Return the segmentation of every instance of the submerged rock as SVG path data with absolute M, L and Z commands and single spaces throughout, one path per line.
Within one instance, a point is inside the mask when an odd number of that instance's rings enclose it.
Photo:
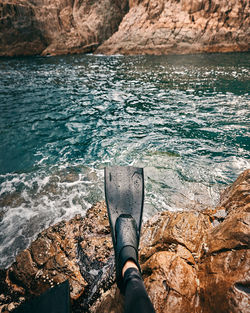
M 195 312 L 199 313 L 226 312 L 248 312 L 250 299 L 249 290 L 250 285 L 249 266 L 249 226 L 250 222 L 249 213 L 250 169 L 241 175 L 232 186 L 228 187 L 221 196 L 221 202 L 215 210 L 180 212 L 161 212 L 145 223 L 142 230 L 140 246 L 140 260 L 144 281 L 149 295 L 157 312 Z M 55 284 L 68 279 L 71 287 L 70 294 L 74 313 L 83 312 L 122 312 L 124 300 L 114 282 L 114 262 L 112 244 L 105 204 L 102 202 L 92 207 L 87 213 L 85 218 L 78 216 L 67 222 L 62 222 L 53 226 L 42 232 L 29 248 L 20 253 L 11 267 L 1 271 L 0 290 L 0 312 L 9 312 L 26 299 L 41 293 Z

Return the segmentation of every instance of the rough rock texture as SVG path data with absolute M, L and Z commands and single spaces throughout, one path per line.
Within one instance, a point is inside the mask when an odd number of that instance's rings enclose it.
M 84 1 L 80 0 L 8 0 L 10 1 L 0 0 L 0 56 L 29 55 L 39 54 L 46 55 L 66 54 L 69 53 L 91 52 L 95 50 L 97 46 L 110 37 L 118 28 L 120 22 L 128 9 L 127 0 L 104 0 L 100 1 L 94 0 L 88 0 Z
M 25 299 L 28 299 L 35 295 L 40 294 L 49 288 L 68 279 L 70 284 L 71 289 L 70 294 L 75 312 L 85 312 L 89 304 L 93 302 L 103 288 L 108 288 L 114 280 L 114 268 L 112 244 L 107 214 L 104 203 L 99 203 L 88 210 L 86 217 L 77 216 L 67 222 L 63 221 L 53 226 L 42 232 L 29 248 L 23 251 L 17 256 L 16 261 L 7 271 L 1 271 L 0 290 L 0 313 L 2 303 L 2 310 L 7 309 L 11 302 L 12 306 L 16 306 Z
M 220 205 L 214 210 L 208 210 L 201 212 L 161 212 L 149 220 L 143 227 L 140 246 L 140 259 L 144 281 L 157 313 L 170 312 L 204 313 L 221 312 L 225 313 L 240 312 L 245 313 L 249 312 L 250 269 L 249 258 L 250 225 L 249 204 L 250 180 L 250 169 L 239 176 L 233 185 L 227 188 L 222 195 Z M 39 294 L 54 284 L 69 279 L 71 287 L 71 297 L 73 305 L 73 313 L 84 312 L 114 312 L 118 313 L 123 311 L 123 299 L 114 283 L 114 269 L 112 245 L 106 210 L 104 203 L 99 203 L 89 210 L 85 218 L 78 216 L 67 222 L 62 222 L 42 232 L 29 248 L 19 254 L 14 264 L 6 271 L 0 271 L 0 312 L 7 312 L 11 310 L 33 294 Z
M 228 187 L 222 195 L 220 205 L 214 210 L 209 210 L 202 212 L 181 212 L 175 213 L 163 212 L 155 216 L 144 225 L 141 240 L 140 259 L 142 266 L 143 276 L 146 287 L 157 313 L 175 313 L 182 312 L 191 313 L 240 312 L 245 313 L 249 312 L 250 297 L 249 293 L 250 287 L 250 265 L 249 261 L 250 231 L 249 197 L 250 187 L 250 169 L 241 175 L 232 186 Z M 123 312 L 120 308 L 120 301 L 121 297 L 115 288 L 105 293 L 91 308 L 91 312 Z
M 158 55 L 163 54 L 182 54 L 206 52 L 248 51 L 250 47 L 250 10 L 249 1 L 245 0 L 209 0 L 130 0 L 130 8 L 129 12 L 123 19 L 118 31 L 107 41 L 97 49 L 97 53 L 112 54 L 154 54 Z
M 62 0 L 0 0 L 0 56 L 33 55 L 37 54 L 50 55 L 94 52 L 108 54 L 164 54 L 175 53 L 182 54 L 202 52 L 216 52 L 245 51 L 249 50 L 250 34 L 249 2 L 245 0 L 160 0 Z

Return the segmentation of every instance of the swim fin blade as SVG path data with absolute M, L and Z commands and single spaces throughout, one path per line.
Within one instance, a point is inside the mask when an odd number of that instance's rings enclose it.
M 129 166 L 125 167 L 119 166 L 113 167 L 105 167 L 105 195 L 110 226 L 111 228 L 112 239 L 114 244 L 116 243 L 115 227 L 117 218 L 123 214 L 127 214 L 132 216 L 136 222 L 137 229 L 138 233 L 138 237 L 140 237 L 140 233 L 142 221 L 144 198 L 144 177 L 142 168 L 133 167 Z
M 49 289 L 41 295 L 34 298 L 22 304 L 11 312 L 16 313 L 71 313 L 70 300 L 70 286 L 68 281 L 66 281 L 54 287 Z

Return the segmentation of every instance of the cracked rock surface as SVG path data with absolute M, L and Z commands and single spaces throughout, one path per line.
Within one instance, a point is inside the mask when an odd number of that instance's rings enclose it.
M 249 249 L 250 243 L 250 169 L 241 174 L 234 184 L 226 189 L 221 196 L 221 202 L 215 210 L 180 212 L 162 212 L 150 219 L 143 227 L 140 245 L 140 261 L 145 285 L 157 313 L 167 312 L 172 313 L 184 312 L 189 313 L 235 312 L 249 313 L 250 293 L 250 265 L 249 261 L 250 257 Z M 121 297 L 114 287 L 105 293 L 92 307 L 91 312 L 122 312 L 120 308 Z
M 184 54 L 208 52 L 219 52 L 248 51 L 250 47 L 250 19 L 249 15 L 250 11 L 249 1 L 245 0 L 209 0 L 130 0 L 130 9 L 123 19 L 117 32 L 97 49 L 97 53 L 112 54 L 151 54 L 155 55 L 170 54 Z
M 237 180 L 222 193 L 220 203 L 215 210 L 172 212 L 161 212 L 145 223 L 142 230 L 139 255 L 145 286 L 157 312 L 161 313 L 166 312 L 208 313 L 217 312 L 249 312 L 250 290 L 249 250 L 250 228 L 250 204 L 249 200 L 250 184 L 250 169 L 239 175 Z M 95 205 L 88 211 L 85 217 L 77 216 L 69 221 L 59 223 L 42 232 L 29 248 L 20 253 L 10 268 L 0 271 L 0 312 L 10 312 L 24 300 L 39 294 L 54 285 L 68 279 L 70 283 L 71 290 L 70 294 L 73 309 L 72 313 L 85 312 L 117 312 L 123 312 L 123 298 L 120 294 L 114 282 L 114 261 L 111 237 L 105 204 L 103 202 Z
M 221 52 L 248 51 L 250 46 L 250 6 L 248 0 L 119 0 L 53 0 L 0 0 L 0 56 L 33 55 L 53 55 L 95 52 L 105 54 L 153 54 L 157 55 L 168 54 L 185 54 L 207 52 Z
M 95 48 L 111 36 L 117 29 L 123 17 L 126 13 L 128 9 L 127 0 L 104 0 L 100 1 L 96 0 L 88 0 L 84 1 L 80 0 L 17 0 L 0 0 L 0 56 L 31 55 L 41 54 L 42 55 L 55 55 L 77 53 L 83 53 L 94 52 Z

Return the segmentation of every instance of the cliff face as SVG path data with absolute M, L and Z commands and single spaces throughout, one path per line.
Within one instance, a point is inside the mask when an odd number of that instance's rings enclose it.
M 33 8 L 26 3 L 12 3 L 0 1 L 0 56 L 27 55 L 32 54 L 39 54 L 46 48 L 47 44 L 45 37 L 42 34 L 35 22 L 35 12 Z
M 250 186 L 250 170 L 243 173 L 222 195 L 220 205 L 215 210 L 174 212 L 162 212 L 153 217 L 143 226 L 139 251 L 142 273 L 146 287 L 157 313 L 183 313 L 205 313 L 224 312 L 245 313 L 249 312 L 249 286 L 250 282 L 249 259 L 249 247 L 250 241 L 249 230 L 250 222 L 249 218 L 250 206 L 249 196 Z M 33 295 L 37 295 L 49 288 L 68 279 L 71 287 L 72 313 L 84 312 L 101 313 L 123 312 L 123 299 L 114 283 L 114 257 L 106 208 L 104 203 L 99 203 L 88 210 L 85 218 L 78 216 L 69 221 L 55 225 L 42 232 L 29 248 L 20 253 L 10 268 L 0 271 L 0 312 L 10 312 L 23 301 Z
M 46 55 L 93 52 L 108 54 L 154 54 L 212 52 L 245 51 L 249 50 L 250 42 L 249 2 L 245 0 L 151 0 L 88 0 L 84 1 L 80 0 L 0 0 L 0 56 L 29 55 L 39 54 Z
M 249 50 L 250 37 L 249 2 L 246 0 L 180 0 L 130 0 L 130 11 L 124 18 L 117 32 L 96 51 L 100 53 L 111 54 L 119 53 L 124 54 L 167 54 L 172 53 L 182 54 L 204 52 L 216 52 L 245 51 Z
M 0 56 L 29 55 L 39 54 L 46 55 L 52 55 L 72 53 L 79 53 L 92 52 L 103 42 L 107 39 L 117 30 L 120 23 L 128 9 L 127 0 L 105 0 L 101 1 L 95 0 L 57 0 L 53 1 L 49 0 L 18 0 L 8 1 L 0 0 Z

